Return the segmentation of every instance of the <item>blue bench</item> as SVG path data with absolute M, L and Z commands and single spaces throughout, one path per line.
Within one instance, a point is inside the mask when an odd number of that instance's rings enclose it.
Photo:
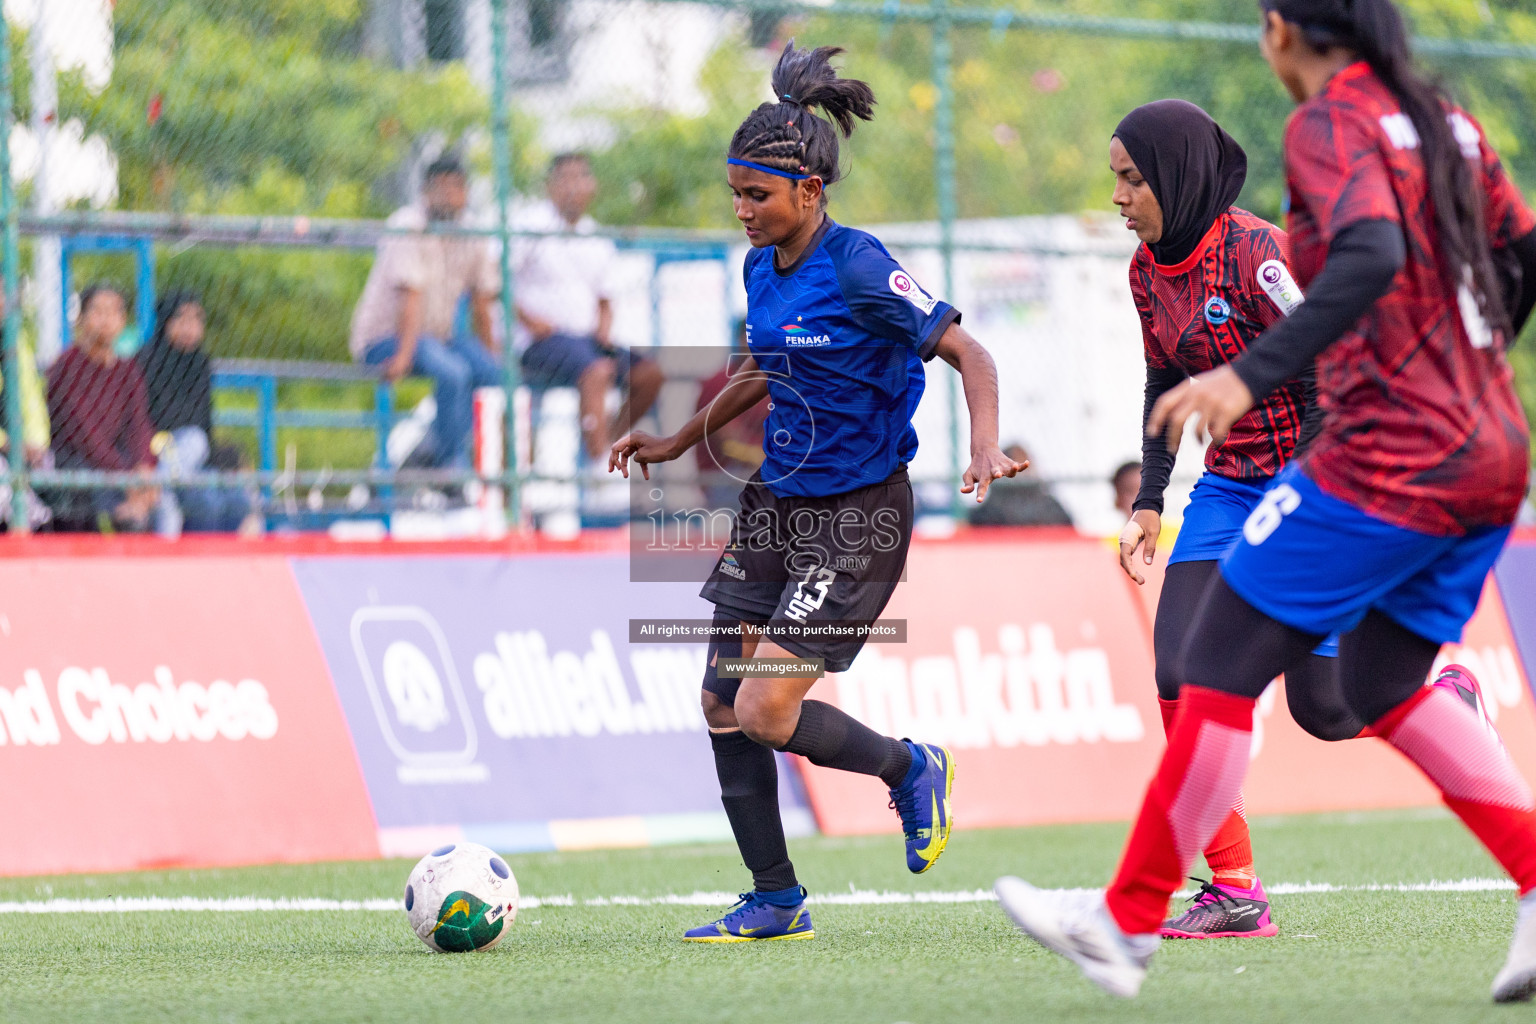
M 395 411 L 395 384 L 382 378 L 375 369 L 344 363 L 248 359 L 217 359 L 213 365 L 213 382 L 215 389 L 253 391 L 257 399 L 256 409 L 214 410 L 215 426 L 254 428 L 257 436 L 258 468 L 265 471 L 277 470 L 277 431 L 279 427 L 374 430 L 377 438 L 373 466 L 377 469 L 388 469 L 386 445 L 390 431 L 399 418 Z M 370 411 L 324 409 L 279 409 L 277 405 L 278 380 L 304 380 L 371 383 L 374 390 L 374 408 Z

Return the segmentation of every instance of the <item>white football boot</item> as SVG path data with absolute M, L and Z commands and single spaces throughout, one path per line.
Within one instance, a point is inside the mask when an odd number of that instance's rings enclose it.
M 1087 978 L 1108 993 L 1125 999 L 1137 996 L 1150 960 L 1160 941 L 1156 933 L 1135 936 L 1124 933 L 1109 914 L 1101 892 L 1086 893 L 1038 889 L 1011 875 L 997 880 L 994 889 L 1006 913 L 1022 931 L 1042 945 L 1076 963 Z
M 1536 992 L 1536 893 L 1531 893 L 1519 901 L 1516 929 L 1505 965 L 1493 981 L 1492 995 L 1495 1002 L 1501 1003 L 1529 1001 Z

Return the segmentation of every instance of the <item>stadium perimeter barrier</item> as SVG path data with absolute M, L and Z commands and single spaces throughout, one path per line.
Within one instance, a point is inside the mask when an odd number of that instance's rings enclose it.
M 364 549 L 314 538 L 250 547 L 213 539 L 166 546 L 150 538 L 9 540 L 0 554 L 0 769 L 12 783 L 0 791 L 0 874 L 28 874 L 415 855 L 461 837 L 513 852 L 729 839 L 697 696 L 705 646 L 636 635 L 633 620 L 699 620 L 709 613 L 690 584 L 629 584 L 626 543 L 613 531 L 590 531 L 577 541 L 397 545 Z M 965 827 L 1127 819 L 1164 745 L 1152 681 L 1150 626 L 1158 574 L 1138 594 L 1105 544 L 1047 530 L 984 532 L 913 543 L 908 573 L 886 617 L 905 624 L 904 644 L 870 643 L 850 672 L 824 680 L 812 691 L 880 729 L 952 746 L 960 767 L 955 798 Z M 1429 805 L 1435 794 L 1382 743 L 1318 743 L 1291 724 L 1278 686 L 1259 702 L 1247 800 L 1256 814 Z M 1462 644 L 1444 652 L 1478 674 L 1507 745 L 1527 777 L 1536 777 L 1536 716 L 1529 681 L 1536 673 L 1536 534 L 1511 546 Z M 781 798 L 791 832 L 885 833 L 897 828 L 878 783 L 786 759 Z

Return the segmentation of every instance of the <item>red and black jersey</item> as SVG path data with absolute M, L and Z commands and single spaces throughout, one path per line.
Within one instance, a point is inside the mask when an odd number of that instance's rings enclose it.
M 1285 232 L 1258 217 L 1234 207 L 1218 218 L 1190 256 L 1175 266 L 1158 265 L 1146 245 L 1139 246 L 1130 268 L 1131 292 L 1141 320 L 1149 376 L 1169 368 L 1193 376 L 1234 360 L 1268 326 L 1288 313 L 1302 300 L 1287 268 L 1289 253 Z M 1208 447 L 1204 463 L 1211 472 L 1237 481 L 1272 478 L 1288 461 L 1300 437 L 1307 400 L 1305 385 L 1294 380 L 1274 392 L 1233 426 L 1224 443 Z
M 1460 296 L 1447 285 L 1437 260 L 1436 229 L 1417 132 L 1389 90 L 1362 61 L 1339 72 L 1319 94 L 1298 108 L 1287 125 L 1285 143 L 1294 270 L 1303 289 L 1320 272 L 1335 236 L 1354 223 L 1383 219 L 1402 225 L 1408 257 L 1392 288 L 1359 323 L 1318 358 L 1318 392 L 1326 417 L 1321 433 L 1303 457 L 1309 474 L 1327 492 L 1393 524 L 1433 535 L 1459 535 L 1478 527 L 1511 523 L 1525 491 L 1528 471 L 1528 429 L 1504 354 L 1505 340 L 1489 329 L 1467 289 Z M 1476 121 L 1458 109 L 1448 107 L 1448 116 L 1466 159 L 1477 162 L 1489 229 L 1495 248 L 1508 245 L 1536 228 L 1536 218 L 1507 177 Z

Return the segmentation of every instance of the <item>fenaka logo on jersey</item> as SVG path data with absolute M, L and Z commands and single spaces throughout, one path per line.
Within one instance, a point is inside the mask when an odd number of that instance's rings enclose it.
M 802 324 L 803 317 L 796 317 L 796 322 L 783 324 L 780 328 L 784 333 L 784 343 L 791 346 L 804 347 L 819 347 L 829 345 L 831 341 L 830 335 L 816 333 Z
M 1217 326 L 1227 323 L 1231 317 L 1231 308 L 1225 299 L 1220 296 L 1213 296 L 1206 303 L 1204 309 L 1204 316 L 1210 324 Z
M 1278 260 L 1268 260 L 1260 266 L 1257 273 L 1257 279 L 1261 288 L 1281 312 L 1289 317 L 1303 303 L 1303 295 L 1284 263 Z
M 720 571 L 741 581 L 746 580 L 746 573 L 733 554 L 727 552 L 723 556 L 719 564 Z
M 889 278 L 889 285 L 893 293 L 908 300 L 925 315 L 931 314 L 937 303 L 936 299 L 924 292 L 905 271 L 899 269 L 892 272 Z

